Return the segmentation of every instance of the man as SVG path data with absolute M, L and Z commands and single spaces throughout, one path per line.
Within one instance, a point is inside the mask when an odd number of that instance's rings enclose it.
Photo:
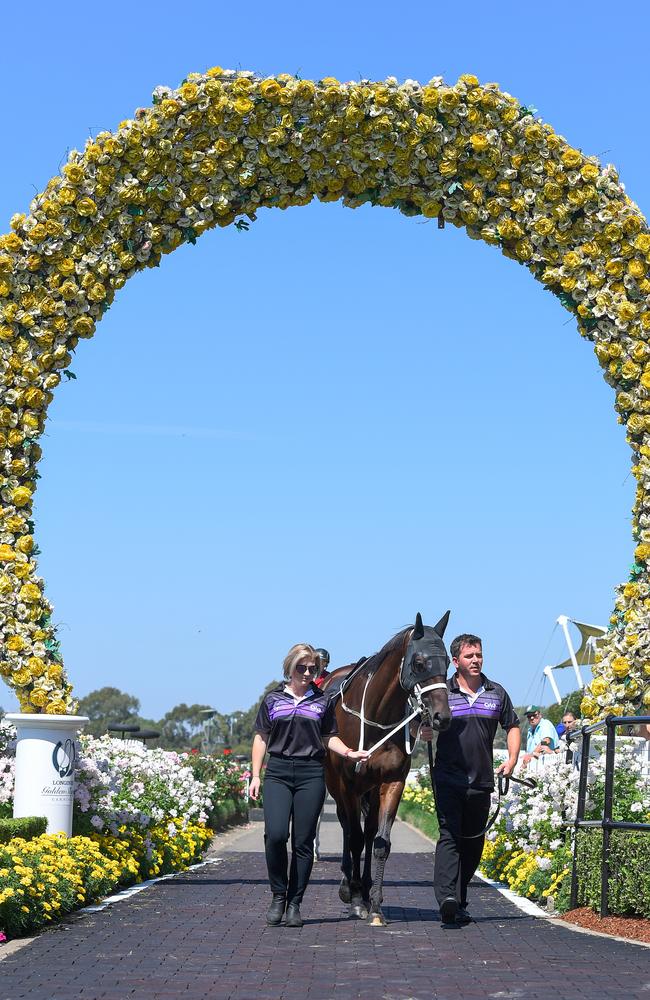
M 497 768 L 497 774 L 510 775 L 517 763 L 521 740 L 519 722 L 510 698 L 503 687 L 482 674 L 483 659 L 482 641 L 477 635 L 463 634 L 451 641 L 450 652 L 456 672 L 447 682 L 452 721 L 449 728 L 438 735 L 434 774 L 440 835 L 435 853 L 434 888 L 443 923 L 467 924 L 471 920 L 467 908 L 467 889 L 480 861 L 494 784 L 493 743 L 499 723 L 507 734 L 508 759 Z M 433 730 L 424 726 L 421 734 L 425 740 L 432 738 Z
M 522 763 L 527 764 L 533 757 L 537 758 L 546 753 L 554 752 L 559 745 L 558 734 L 553 724 L 542 716 L 540 707 L 536 705 L 529 705 L 524 712 L 529 723 L 529 728 L 527 736 L 526 752 Z

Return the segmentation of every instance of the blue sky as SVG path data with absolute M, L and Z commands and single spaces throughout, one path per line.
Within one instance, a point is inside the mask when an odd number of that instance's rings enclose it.
M 419 611 L 430 624 L 451 607 L 449 637 L 466 630 L 483 635 L 486 671 L 507 685 L 515 701 L 538 696 L 540 667 L 565 655 L 558 632 L 544 654 L 557 614 L 606 623 L 615 585 L 626 578 L 631 561 L 629 452 L 594 355 L 560 304 L 521 267 L 457 231 L 381 209 L 318 205 L 262 213 L 248 233 L 217 229 L 135 278 L 121 291 L 92 341 L 80 344 L 72 367 L 78 379 L 60 386 L 50 412 L 35 508 L 41 567 L 55 611 L 68 670 L 79 695 L 109 683 L 140 697 L 143 713 L 157 718 L 177 702 L 206 702 L 225 712 L 248 707 L 275 675 L 288 646 L 302 640 L 329 648 L 335 665 L 372 653 Z M 616 164 L 630 195 L 647 214 L 650 196 L 647 167 L 647 15 L 642 4 L 621 2 L 613 12 L 584 3 L 464 5 L 461 12 L 441 4 L 217 5 L 126 4 L 118 0 L 109 7 L 24 5 L 4 15 L 4 136 L 0 192 L 2 230 L 91 132 L 112 127 L 148 101 L 156 84 L 177 85 L 187 73 L 217 65 L 311 77 L 455 79 L 465 71 L 499 83 L 584 151 Z M 6 688 L 0 700 L 7 710 L 16 703 Z

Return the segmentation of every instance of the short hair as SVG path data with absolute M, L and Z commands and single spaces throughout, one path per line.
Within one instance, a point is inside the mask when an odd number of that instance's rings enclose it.
M 306 656 L 313 657 L 316 662 L 316 673 L 318 674 L 321 668 L 320 657 L 317 656 L 315 648 L 309 644 L 304 643 L 300 643 L 291 647 L 284 659 L 283 664 L 283 672 L 285 680 L 289 680 L 292 672 L 299 660 Z
M 565 716 L 570 715 L 576 721 L 577 717 L 575 713 L 571 710 L 568 710 L 563 713 L 562 717 L 562 721 L 563 721 Z
M 480 637 L 472 634 L 461 634 L 452 640 L 450 647 L 450 652 L 452 659 L 456 659 L 464 646 L 474 646 L 478 645 L 482 648 L 482 641 Z

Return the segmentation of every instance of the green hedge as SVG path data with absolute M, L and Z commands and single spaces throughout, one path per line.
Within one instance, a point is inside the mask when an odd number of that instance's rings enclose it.
M 414 802 L 408 802 L 402 799 L 399 807 L 398 816 L 402 819 L 416 827 L 433 840 L 437 840 L 439 836 L 439 827 L 436 815 L 422 809 L 420 805 Z
M 612 831 L 610 846 L 610 878 L 608 898 L 610 914 L 638 916 L 650 918 L 650 833 L 627 831 Z M 600 908 L 601 890 L 602 830 L 580 830 L 578 837 L 577 867 L 579 891 L 578 905 L 586 905 L 596 910 Z
M 43 817 L 26 817 L 22 818 L 0 818 L 0 844 L 5 844 L 14 838 L 20 837 L 26 840 L 30 840 L 45 833 L 47 825 L 47 820 Z
M 246 822 L 248 818 L 248 807 L 247 802 L 240 798 L 227 798 L 222 801 L 217 803 L 209 815 L 207 824 L 211 830 L 219 830 L 226 826 L 238 823 Z

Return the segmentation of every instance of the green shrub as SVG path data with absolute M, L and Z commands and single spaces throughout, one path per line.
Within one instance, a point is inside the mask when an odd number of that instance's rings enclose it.
M 650 833 L 631 831 L 612 831 L 610 845 L 610 878 L 608 899 L 610 914 L 638 916 L 650 918 Z M 578 882 L 580 889 L 579 905 L 585 905 L 599 910 L 601 901 L 602 829 L 578 831 Z
M 21 818 L 0 818 L 0 844 L 6 844 L 11 840 L 19 837 L 25 840 L 30 840 L 45 833 L 47 824 L 47 820 L 43 817 L 25 817 Z
M 402 819 L 416 827 L 432 840 L 437 840 L 439 836 L 439 828 L 436 814 L 424 810 L 418 802 L 408 801 L 403 798 L 400 804 L 398 815 Z
M 248 807 L 246 802 L 240 798 L 227 798 L 222 801 L 215 804 L 208 817 L 207 826 L 213 830 L 218 830 L 235 823 L 245 822 L 248 817 Z

